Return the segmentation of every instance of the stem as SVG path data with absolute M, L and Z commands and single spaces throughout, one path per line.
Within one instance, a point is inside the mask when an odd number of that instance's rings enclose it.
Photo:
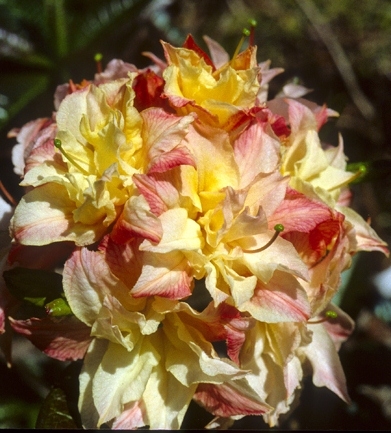
M 54 139 L 54 146 L 58 149 L 59 149 L 63 156 L 72 164 L 83 174 L 87 176 L 90 174 L 85 170 L 62 148 L 62 143 L 60 139 Z
M 281 224 L 276 224 L 274 228 L 275 232 L 272 237 L 266 244 L 261 247 L 254 250 L 243 250 L 243 252 L 252 253 L 257 253 L 262 251 L 266 249 L 272 245 L 277 238 L 280 232 L 281 232 L 284 230 L 284 226 Z

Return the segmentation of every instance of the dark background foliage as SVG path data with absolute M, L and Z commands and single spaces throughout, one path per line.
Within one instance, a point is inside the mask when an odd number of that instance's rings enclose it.
M 365 218 L 371 218 L 372 225 L 384 240 L 391 242 L 391 2 L 384 0 L 359 1 L 353 0 L 28 0 L 0 0 L 0 180 L 17 199 L 22 193 L 10 162 L 11 147 L 16 143 L 7 137 L 8 131 L 38 117 L 50 116 L 53 109 L 53 96 L 56 86 L 71 79 L 75 82 L 92 78 L 96 70 L 94 55 L 102 52 L 104 64 L 113 58 L 119 58 L 143 68 L 149 61 L 140 53 L 150 51 L 161 57 L 160 38 L 179 46 L 190 32 L 203 48 L 202 35 L 206 34 L 221 43 L 232 54 L 250 17 L 258 22 L 255 40 L 258 47 L 258 61 L 271 59 L 273 67 L 283 67 L 286 71 L 274 79 L 270 87 L 270 96 L 276 95 L 283 85 L 293 79 L 314 90 L 307 97 L 319 104 L 325 103 L 340 113 L 340 117 L 326 125 L 320 133 L 325 141 L 336 144 L 341 132 L 349 162 L 372 161 L 371 181 L 353 186 L 353 207 Z M 390 260 L 377 253 L 360 253 L 355 259 L 352 269 L 346 273 L 338 302 L 357 322 L 356 332 L 340 351 L 353 404 L 347 406 L 326 389 L 316 388 L 306 380 L 299 407 L 281 424 L 284 429 L 391 429 L 391 297 L 380 295 L 372 280 L 373 275 L 391 265 Z M 68 382 L 63 378 L 76 377 L 78 367 L 71 365 L 65 371 L 63 364 L 49 360 L 23 339 L 16 338 L 14 349 L 14 366 L 8 370 L 4 362 L 0 362 L 0 428 L 25 428 L 34 426 L 41 403 L 51 388 Z M 201 428 L 211 417 L 193 404 L 185 419 L 184 428 Z M 236 423 L 233 428 L 267 429 L 262 419 L 249 417 Z M 66 389 L 69 402 L 76 398 L 74 389 Z

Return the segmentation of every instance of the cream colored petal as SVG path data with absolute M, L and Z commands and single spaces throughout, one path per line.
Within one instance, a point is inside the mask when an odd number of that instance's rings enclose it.
M 44 245 L 50 243 L 62 241 L 73 241 L 79 245 L 87 245 L 96 242 L 104 233 L 106 229 L 102 224 L 87 224 L 79 223 L 74 221 L 73 213 L 75 210 L 75 203 L 68 198 L 68 193 L 65 187 L 58 184 L 50 183 L 36 188 L 25 195 L 21 200 L 15 212 L 12 224 L 12 228 L 15 238 L 21 243 L 27 245 Z
M 178 250 L 183 251 L 200 249 L 203 245 L 203 241 L 199 225 L 194 221 L 188 218 L 186 209 L 181 208 L 177 208 L 175 209 L 171 209 L 163 213 L 159 218 L 162 225 L 162 230 L 163 234 L 161 240 L 157 245 L 153 245 L 149 240 L 145 240 L 140 246 L 140 251 L 148 251 L 158 253 L 166 253 Z

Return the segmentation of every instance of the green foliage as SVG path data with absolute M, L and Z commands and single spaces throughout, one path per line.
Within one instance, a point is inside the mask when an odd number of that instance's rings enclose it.
M 78 427 L 70 413 L 65 392 L 60 388 L 55 387 L 50 392 L 42 404 L 35 427 L 42 429 L 74 429 Z
M 0 429 L 4 429 L 23 428 L 30 429 L 34 428 L 36 419 L 39 409 L 39 404 L 28 404 L 17 399 L 7 399 L 7 401 L 0 401 Z
M 91 63 L 93 59 L 92 47 L 97 40 L 107 38 L 125 21 L 137 17 L 141 9 L 146 7 L 150 1 L 142 0 L 81 1 L 65 0 L 3 0 L 0 4 L 0 70 L 1 94 L 0 129 L 22 109 L 41 94 L 47 91 L 52 93 L 56 85 L 69 80 L 69 65 L 84 51 L 91 47 Z
M 50 303 L 61 298 L 63 293 L 62 284 L 62 276 L 54 272 L 36 269 L 32 269 L 17 267 L 3 273 L 3 277 L 9 290 L 13 296 L 20 300 L 30 302 L 37 306 L 43 307 L 45 304 Z M 55 306 L 52 307 L 56 310 Z

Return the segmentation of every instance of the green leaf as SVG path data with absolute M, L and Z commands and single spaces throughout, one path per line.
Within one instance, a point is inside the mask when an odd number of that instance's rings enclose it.
M 74 429 L 78 428 L 70 413 L 67 402 L 65 392 L 60 388 L 53 388 L 44 401 L 40 410 L 35 427 L 42 429 Z
M 27 301 L 39 306 L 43 306 L 47 303 L 61 297 L 63 292 L 62 283 L 62 276 L 54 272 L 18 267 L 4 272 L 3 275 L 6 284 L 12 295 L 18 299 Z
M 46 297 L 24 297 L 24 300 L 33 304 L 39 307 L 43 307 L 44 306 L 46 301 Z
M 48 314 L 55 317 L 63 316 L 68 315 L 72 315 L 73 313 L 68 303 L 65 299 L 61 297 L 56 299 L 45 305 L 45 308 Z

